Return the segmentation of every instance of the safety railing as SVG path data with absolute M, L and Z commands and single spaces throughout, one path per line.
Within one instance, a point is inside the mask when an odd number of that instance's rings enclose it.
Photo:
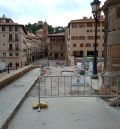
M 98 75 L 98 79 L 92 79 L 93 76 L 87 75 L 88 76 L 84 75 L 85 76 L 81 75 L 83 76 L 40 76 L 38 79 L 38 83 L 37 81 L 38 87 L 38 98 L 39 106 L 40 104 L 40 99 L 44 97 L 80 97 L 95 97 L 110 98 L 117 98 L 116 101 L 115 102 L 118 109 L 119 106 L 119 100 L 118 98 L 120 98 L 119 96 L 120 92 L 120 81 L 118 76 L 112 75 L 107 76 L 103 75 Z M 105 78 L 105 77 L 109 79 L 110 85 L 106 86 L 104 82 L 103 84 L 103 78 Z M 38 111 L 40 111 L 40 106 L 39 107 Z M 110 81 L 111 79 L 111 83 Z
M 117 97 L 119 95 L 120 87 L 118 82 L 119 79 L 115 76 L 111 75 L 107 76 L 103 75 L 98 75 L 98 78 L 100 79 L 92 79 L 91 75 L 83 75 L 79 76 L 40 76 L 39 81 L 37 82 L 40 88 L 39 87 L 40 92 L 40 96 L 43 97 L 62 97 L 66 96 L 67 97 L 72 96 L 95 97 Z M 103 82 L 104 78 L 108 78 L 106 80 L 108 79 L 109 84 L 105 84 L 107 83 Z

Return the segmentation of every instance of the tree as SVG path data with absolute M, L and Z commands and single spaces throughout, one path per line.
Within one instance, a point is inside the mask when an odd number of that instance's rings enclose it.
M 38 25 L 40 24 L 34 23 L 35 24 L 28 23 L 28 25 L 25 25 L 26 30 L 30 32 L 31 33 L 37 34 L 36 33 L 36 31 L 40 29 L 43 29 L 43 25 Z M 48 25 L 48 33 L 51 34 L 56 33 L 60 33 L 65 31 L 65 27 L 62 26 L 52 27 L 52 25 Z

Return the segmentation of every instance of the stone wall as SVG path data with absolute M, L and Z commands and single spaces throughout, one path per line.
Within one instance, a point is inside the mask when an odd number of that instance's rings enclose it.
M 25 67 L 24 67 L 20 69 L 14 71 L 8 74 L 3 75 L 5 76 L 0 77 L 0 89 L 8 85 L 22 76 L 34 68 L 31 66 L 27 66 Z

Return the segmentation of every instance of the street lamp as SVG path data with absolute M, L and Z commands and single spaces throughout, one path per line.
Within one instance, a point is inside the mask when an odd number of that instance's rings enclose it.
M 99 21 L 100 17 L 100 12 L 101 14 L 100 7 L 100 3 L 102 3 L 98 0 L 94 0 L 91 4 L 92 9 L 92 13 L 95 21 L 95 38 L 94 51 L 93 65 L 93 74 L 92 79 L 98 79 L 98 77 L 97 74 L 98 76 L 97 69 L 97 49 L 96 51 L 97 47 L 97 25 Z

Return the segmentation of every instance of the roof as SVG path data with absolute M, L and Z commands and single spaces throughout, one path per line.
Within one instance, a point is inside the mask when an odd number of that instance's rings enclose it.
M 16 23 L 15 24 L 11 18 L 1 17 L 0 16 L 0 20 L 9 20 L 11 22 L 0 22 L 0 26 L 21 26 L 25 33 L 26 35 L 27 33 L 27 32 L 24 26 L 24 25 Z
M 46 35 L 49 37 L 54 36 L 65 36 L 65 33 L 63 32 L 61 33 L 50 34 Z
M 94 19 L 92 17 L 88 18 L 86 17 L 84 17 L 81 19 L 70 20 L 70 22 L 68 24 L 69 27 L 69 24 L 74 23 L 78 23 L 87 22 L 85 23 L 90 22 L 94 22 Z M 104 16 L 101 16 L 100 20 L 98 21 L 104 22 Z

